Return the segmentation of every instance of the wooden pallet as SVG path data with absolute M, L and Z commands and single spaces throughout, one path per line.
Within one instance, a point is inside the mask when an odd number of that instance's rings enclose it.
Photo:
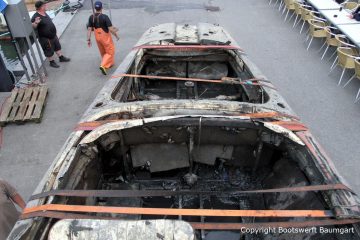
M 30 121 L 40 122 L 48 91 L 48 86 L 36 86 L 34 87 L 22 88 L 13 90 L 10 97 L 6 101 L 3 106 L 0 117 L 0 124 L 4 125 L 7 123 L 11 123 L 15 122 L 19 123 L 23 122 Z

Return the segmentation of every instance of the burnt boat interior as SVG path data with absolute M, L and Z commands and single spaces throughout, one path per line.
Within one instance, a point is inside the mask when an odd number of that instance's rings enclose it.
M 70 169 L 62 178 L 63 186 L 58 187 L 66 189 L 138 190 L 167 190 L 176 191 L 183 190 L 224 192 L 238 190 L 266 189 L 293 186 L 303 186 L 322 181 L 320 173 L 307 171 L 311 169 L 316 169 L 304 154 L 305 149 L 285 137 L 253 123 L 240 123 L 232 120 L 206 119 L 189 119 L 185 118 L 157 123 L 150 123 L 137 127 L 109 132 L 91 144 L 83 146 L 76 160 L 72 161 Z M 229 194 L 203 195 L 199 194 L 159 197 L 97 198 L 56 197 L 54 202 L 70 204 L 81 204 L 107 206 L 145 207 L 156 208 L 235 209 L 286 209 L 297 210 L 328 209 L 323 194 L 312 192 L 300 193 L 274 193 L 245 195 Z M 111 214 L 120 219 L 180 219 L 190 222 L 215 222 L 247 223 L 267 221 L 288 221 L 289 219 L 234 217 L 169 216 L 149 215 L 127 215 Z M 222 231 L 228 239 L 268 239 L 266 234 L 247 237 L 235 231 Z M 219 231 L 198 231 L 196 239 L 219 239 Z M 338 239 L 331 235 L 307 234 L 298 239 Z M 281 239 L 296 239 L 292 234 Z M 98 216 L 109 216 L 103 213 Z
M 221 27 L 210 24 L 193 25 L 169 23 L 156 26 L 145 33 L 134 49 L 119 68 L 119 72 L 128 74 L 120 79 L 110 80 L 95 100 L 95 104 L 82 118 L 84 125 L 86 130 L 74 131 L 47 176 L 38 187 L 39 192 L 62 190 L 74 193 L 70 190 L 109 190 L 112 195 L 117 189 L 127 196 L 117 197 L 95 197 L 94 191 L 77 191 L 88 195 L 63 196 L 50 194 L 29 202 L 29 206 L 56 205 L 71 205 L 88 206 L 86 211 L 56 211 L 34 212 L 33 217 L 19 221 L 11 239 L 106 239 L 110 236 L 114 239 L 124 239 L 114 235 L 121 225 L 125 225 L 126 235 L 130 219 L 135 226 L 142 220 L 181 220 L 189 224 L 213 224 L 206 230 L 200 230 L 193 226 L 196 240 L 326 240 L 330 239 L 347 240 L 358 239 L 358 235 L 314 232 L 310 233 L 288 234 L 260 232 L 256 234 L 241 233 L 238 223 L 253 227 L 263 223 L 276 223 L 285 227 L 290 223 L 313 222 L 319 218 L 279 217 L 230 217 L 194 215 L 190 216 L 156 212 L 138 214 L 96 213 L 95 206 L 136 208 L 143 211 L 147 208 L 178 209 L 189 209 L 228 210 L 328 210 L 337 217 L 356 218 L 359 214 L 351 209 L 356 203 L 350 198 L 354 193 L 343 190 L 246 194 L 235 191 L 256 190 L 330 184 L 340 182 L 338 176 L 334 173 L 311 136 L 302 132 L 313 148 L 300 145 L 295 133 L 271 122 L 271 117 L 266 117 L 266 124 L 258 118 L 227 116 L 227 107 L 215 108 L 219 101 L 223 101 L 221 105 L 244 105 L 244 113 L 259 113 L 267 107 L 260 104 L 275 102 L 279 97 L 277 92 L 270 89 L 266 79 L 257 79 L 261 74 L 240 50 L 235 47 L 233 40 Z M 170 105 L 196 102 L 180 100 L 194 100 L 209 105 L 202 109 L 178 109 Z M 238 230 L 215 230 L 220 223 L 235 223 Z M 141 230 L 141 234 L 130 234 L 132 239 L 151 239 Z M 105 108 L 99 99 L 106 100 L 110 91 L 113 102 Z M 169 239 L 184 239 L 181 233 L 173 231 Z M 355 225 L 349 224 L 327 228 L 350 229 Z M 161 195 L 145 195 L 145 192 L 167 192 Z M 97 219 L 107 219 L 106 228 Z M 157 233 L 156 239 L 168 239 Z M 66 220 L 71 220 L 74 224 L 66 226 Z M 293 113 L 288 109 L 284 109 L 286 115 Z M 252 107 L 241 103 L 256 103 Z M 285 108 L 284 104 L 277 102 L 278 107 Z M 135 105 L 144 105 L 143 111 Z M 321 219 L 335 220 L 333 216 Z M 81 238 L 82 232 L 89 235 Z M 52 232 L 57 238 L 50 238 Z M 148 225 L 151 221 L 141 221 Z M 279 123 L 280 119 L 272 118 Z M 149 101 L 157 101 L 154 105 Z
M 112 94 L 114 100 L 123 102 L 130 101 L 159 100 L 172 99 L 203 99 L 222 100 L 257 103 L 264 103 L 268 100 L 268 96 L 263 88 L 257 85 L 245 84 L 239 84 L 242 81 L 255 78 L 248 69 L 244 61 L 238 55 L 225 50 L 215 50 L 197 51 L 188 52 L 152 50 L 146 50 L 145 53 L 140 53 L 138 64 L 130 69 L 128 73 L 135 74 L 153 76 L 159 76 L 183 78 L 213 80 L 213 82 L 209 81 L 194 81 L 162 79 L 150 79 L 135 77 L 127 77 L 125 81 L 121 81 Z M 224 80 L 221 82 L 216 82 L 219 80 Z

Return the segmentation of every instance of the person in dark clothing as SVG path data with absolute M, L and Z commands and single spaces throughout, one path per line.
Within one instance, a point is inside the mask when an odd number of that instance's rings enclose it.
M 360 6 L 358 6 L 349 16 L 349 17 L 358 21 L 360 21 Z
M 57 68 L 61 67 L 54 61 L 54 52 L 58 55 L 60 62 L 69 62 L 70 58 L 63 56 L 61 50 L 61 45 L 57 36 L 57 32 L 56 28 L 51 19 L 46 12 L 46 6 L 45 2 L 41 1 L 37 1 L 35 4 L 36 12 L 32 17 L 31 21 L 34 28 L 37 29 L 40 44 L 43 50 L 45 56 L 49 59 L 51 67 Z
M 118 31 L 112 24 L 108 16 L 102 13 L 102 4 L 100 1 L 96 1 L 94 5 L 96 12 L 90 16 L 87 25 L 88 29 L 87 38 L 89 48 L 91 45 L 91 32 L 94 32 L 95 37 L 102 59 L 100 66 L 101 71 L 105 76 L 107 73 L 107 69 L 114 65 L 115 47 L 111 35 L 115 36 L 117 40 L 119 40 Z
M 347 0 L 335 0 L 335 2 L 338 2 L 336 3 L 341 4 L 345 2 Z

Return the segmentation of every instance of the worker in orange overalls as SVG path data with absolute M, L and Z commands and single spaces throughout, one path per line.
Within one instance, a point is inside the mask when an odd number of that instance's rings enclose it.
M 102 13 L 102 9 L 103 9 L 101 1 L 96 1 L 94 5 L 95 13 L 89 17 L 87 39 L 89 48 L 91 45 L 91 32 L 94 31 L 95 37 L 102 59 L 100 67 L 101 72 L 105 75 L 107 75 L 107 69 L 113 66 L 114 64 L 115 47 L 112 38 L 111 34 L 115 36 L 118 41 L 119 39 L 118 32 L 117 28 L 113 27 L 111 21 L 108 16 Z

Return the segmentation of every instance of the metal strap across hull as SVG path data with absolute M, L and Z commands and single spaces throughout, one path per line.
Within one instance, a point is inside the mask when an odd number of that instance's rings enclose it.
M 174 191 L 166 190 L 56 190 L 45 192 L 31 196 L 30 199 L 31 200 L 52 196 L 79 197 L 108 197 L 112 198 L 133 197 L 155 197 L 168 196 L 191 195 L 236 195 L 251 194 L 274 193 L 299 192 L 316 191 L 343 190 L 352 192 L 352 190 L 346 186 L 342 184 L 330 184 L 328 185 L 318 185 L 297 187 L 293 187 L 270 189 L 252 190 L 248 190 L 240 191 L 242 190 L 228 191 L 205 191 L 183 190 Z
M 360 219 L 325 219 L 323 220 L 314 220 L 291 222 L 266 222 L 244 223 L 212 223 L 190 222 L 190 223 L 194 229 L 205 230 L 238 230 L 244 228 L 258 229 L 267 228 L 278 228 L 276 227 L 290 228 L 291 227 L 298 228 L 339 225 L 355 224 L 360 222 Z M 20 218 L 23 219 L 38 217 L 42 217 L 60 219 L 99 219 L 114 220 L 119 219 L 113 217 L 95 216 L 91 215 L 63 212 L 53 211 L 39 211 L 35 212 L 31 212 L 23 214 Z
M 208 216 L 231 217 L 302 217 L 321 218 L 334 217 L 333 211 L 325 210 L 241 210 L 207 209 L 184 209 L 162 208 L 152 208 L 130 207 L 120 207 L 100 206 L 74 205 L 52 204 L 48 204 L 24 209 L 23 213 L 23 217 L 30 213 L 49 211 L 74 212 L 77 213 L 105 213 L 118 214 L 141 215 L 154 215 L 189 216 Z

